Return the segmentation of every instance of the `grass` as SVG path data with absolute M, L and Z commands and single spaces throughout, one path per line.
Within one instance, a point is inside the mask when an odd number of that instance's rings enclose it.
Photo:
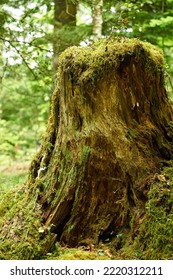
M 8 190 L 13 188 L 25 182 L 27 178 L 27 172 L 28 164 L 26 163 L 22 163 L 24 164 L 15 164 L 11 166 L 0 166 L 0 193 L 5 192 Z

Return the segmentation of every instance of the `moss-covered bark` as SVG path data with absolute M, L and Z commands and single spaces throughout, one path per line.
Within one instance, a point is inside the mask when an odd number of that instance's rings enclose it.
M 173 137 L 172 128 L 173 112 L 164 87 L 163 58 L 161 52 L 153 46 L 135 39 L 116 38 L 110 38 L 85 48 L 73 47 L 66 50 L 59 59 L 58 82 L 52 97 L 51 111 L 48 124 L 40 150 L 31 162 L 29 179 L 27 183 L 25 202 L 30 198 L 37 197 L 34 203 L 39 209 L 39 228 L 41 225 L 41 237 L 38 229 L 38 242 L 40 242 L 41 250 L 46 253 L 56 241 L 71 247 L 79 246 L 85 244 L 95 244 L 115 237 L 115 249 L 119 250 L 123 245 L 122 233 L 126 233 L 132 243 L 139 244 L 143 237 L 146 245 L 146 238 L 152 237 L 145 218 L 151 219 L 145 207 L 148 200 L 148 193 L 153 175 L 157 172 L 172 159 L 173 146 L 172 141 Z M 139 228 L 143 220 L 145 225 Z M 145 231 L 146 237 L 141 233 Z
M 167 167 L 163 169 L 162 174 L 156 174 L 155 178 L 153 178 L 148 196 L 148 200 L 146 204 L 146 211 L 141 220 L 138 218 L 138 224 L 134 222 L 135 235 L 135 239 L 134 243 L 136 249 L 138 246 L 138 254 L 146 259 L 173 259 L 173 238 L 172 240 L 173 232 L 173 168 Z
M 168 125 L 172 118 L 172 109 L 168 101 L 167 94 L 164 87 L 164 81 L 162 65 L 163 61 L 162 55 L 159 50 L 147 43 L 143 43 L 137 40 L 121 39 L 114 39 L 110 38 L 98 44 L 84 48 L 74 47 L 67 49 L 60 58 L 60 65 L 58 75 L 58 84 L 52 98 L 52 109 L 46 134 L 40 151 L 36 156 L 31 165 L 31 173 L 29 187 L 32 192 L 33 186 L 40 189 L 39 201 L 42 206 L 44 222 L 46 226 L 52 226 L 52 231 L 57 234 L 57 239 L 70 246 L 76 246 L 85 240 L 89 239 L 96 243 L 101 239 L 113 236 L 123 227 L 129 227 L 129 223 L 135 211 L 144 211 L 144 207 L 147 200 L 147 179 L 172 157 L 172 144 L 168 129 Z

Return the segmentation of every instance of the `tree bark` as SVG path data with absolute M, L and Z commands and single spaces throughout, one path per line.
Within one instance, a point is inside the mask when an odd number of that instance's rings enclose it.
M 54 0 L 54 31 L 53 48 L 54 52 L 53 65 L 54 72 L 55 71 L 57 70 L 58 62 L 58 58 L 59 54 L 72 44 L 71 42 L 73 42 L 72 38 L 67 38 L 68 36 L 64 33 L 66 33 L 65 29 L 66 25 L 70 30 L 71 27 L 72 31 L 75 28 L 76 24 L 76 13 L 77 7 L 74 1 L 66 1 Z
M 94 0 L 93 3 L 94 1 L 93 6 L 94 4 L 93 11 L 93 35 L 95 40 L 101 37 L 102 35 L 102 29 L 103 19 L 102 12 L 103 4 L 103 0 Z
M 159 50 L 148 43 L 143 43 L 138 40 L 120 38 L 114 39 L 110 37 L 99 46 L 95 45 L 84 48 L 72 47 L 64 52 L 60 57 L 59 74 L 58 84 L 52 98 L 51 112 L 47 129 L 40 150 L 31 164 L 30 171 L 29 189 L 31 193 L 36 188 L 39 192 L 38 201 L 42 207 L 44 225 L 51 228 L 58 240 L 69 246 L 77 246 L 84 242 L 91 242 L 95 244 L 102 240 L 116 236 L 122 228 L 130 229 L 130 224 L 136 212 L 144 211 L 148 189 L 148 179 L 172 158 L 172 137 L 170 133 L 169 124 L 173 119 L 173 112 L 164 87 L 164 77 L 162 65 L 163 61 Z

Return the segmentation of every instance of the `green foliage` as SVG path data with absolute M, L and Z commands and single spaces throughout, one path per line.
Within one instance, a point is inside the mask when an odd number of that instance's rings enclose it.
M 105 1 L 104 4 L 104 11 L 103 15 L 104 19 L 103 28 L 103 34 L 107 36 L 111 33 L 117 36 L 121 35 L 131 37 L 137 37 L 143 40 L 146 40 L 158 46 L 163 49 L 166 59 L 166 61 L 170 67 L 169 72 L 173 73 L 172 62 L 172 44 L 170 44 L 170 39 L 173 35 L 172 26 L 173 17 L 172 6 L 173 2 L 172 0 L 166 1 L 159 0 L 159 1 L 150 0 L 146 1 L 140 0 L 135 1 L 131 0 L 124 0 L 122 1 Z
M 1 194 L 7 192 L 8 189 L 12 189 L 18 185 L 20 185 L 26 181 L 27 177 L 27 176 L 25 172 L 19 173 L 19 171 L 18 171 L 14 174 L 10 172 L 2 172 L 1 170 L 0 179 L 0 185 L 1 189 L 0 192 Z
M 45 130 L 45 126 L 48 113 L 49 101 L 49 88 L 42 83 L 29 79 L 23 75 L 23 80 L 18 73 L 18 75 L 19 79 L 14 80 L 13 78 L 7 78 L 3 80 L 2 88 L 0 98 L 1 107 L 0 116 L 1 117 L 0 122 L 1 125 L 0 128 L 1 137 L 0 142 L 0 153 L 1 159 L 5 154 L 7 158 L 15 160 L 22 157 L 26 159 L 34 152 L 39 144 L 42 134 Z
M 52 11 L 49 5 L 44 6 L 44 1 L 39 2 L 40 8 L 37 2 L 21 1 L 7 1 L 5 5 L 1 5 L 1 16 L 4 19 L 0 35 L 2 56 L 0 62 L 2 66 L 1 76 L 0 111 L 1 132 L 0 147 L 0 155 L 1 161 L 5 162 L 9 159 L 29 158 L 33 152 L 37 149 L 45 126 L 49 110 L 49 103 L 52 90 L 52 63 L 51 59 L 52 53 L 52 48 L 50 40 L 50 36 L 51 30 L 49 20 L 52 15 Z

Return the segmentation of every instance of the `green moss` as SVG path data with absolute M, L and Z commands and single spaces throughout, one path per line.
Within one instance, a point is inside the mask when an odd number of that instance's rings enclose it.
M 81 156 L 81 161 L 82 165 L 86 166 L 84 165 L 87 163 L 89 155 L 90 155 L 91 151 L 91 147 L 85 145 L 82 147 Z
M 151 186 L 143 220 L 137 219 L 133 211 L 139 211 L 140 206 L 144 207 L 145 201 L 136 198 L 144 193 L 144 186 L 138 188 L 138 179 L 137 172 L 141 177 L 145 173 L 154 172 L 155 165 L 153 162 L 155 158 L 154 151 L 144 140 L 149 139 L 153 144 L 156 137 L 160 139 L 156 141 L 159 151 L 162 137 L 158 136 L 154 124 L 144 119 L 144 123 L 140 128 L 131 113 L 136 101 L 130 94 L 136 91 L 139 95 L 139 99 L 148 94 L 149 98 L 153 96 L 152 92 L 145 90 L 142 82 L 138 80 L 138 70 L 135 65 L 140 64 L 139 71 L 145 69 L 148 77 L 155 81 L 155 73 L 160 72 L 162 68 L 163 58 L 162 53 L 156 48 L 148 43 L 134 39 L 110 37 L 86 48 L 72 47 L 66 50 L 60 57 L 59 82 L 52 98 L 51 114 L 46 132 L 40 150 L 31 164 L 30 173 L 30 180 L 27 187 L 23 186 L 2 194 L 0 206 L 0 259 L 35 259 L 46 258 L 43 254 L 48 252 L 47 257 L 53 259 L 92 259 L 107 258 L 103 253 L 99 254 L 96 250 L 89 252 L 77 249 L 64 249 L 60 247 L 50 252 L 55 244 L 56 235 L 50 233 L 51 225 L 56 224 L 56 232 L 58 239 L 58 227 L 60 234 L 65 227 L 69 233 L 80 236 L 78 232 L 81 221 L 75 219 L 79 209 L 88 211 L 85 216 L 97 218 L 90 229 L 89 234 L 97 233 L 93 243 L 98 240 L 99 229 L 106 230 L 112 219 L 117 221 L 115 232 L 117 236 L 110 246 L 114 247 L 114 256 L 124 258 L 153 258 L 172 258 L 172 245 L 173 227 L 172 206 L 173 202 L 172 193 L 173 182 L 171 169 L 165 169 L 163 175 L 165 179 L 161 181 L 156 177 Z M 96 88 L 100 80 L 114 71 L 119 95 L 116 103 L 113 95 L 106 104 L 108 94 L 107 83 L 102 82 L 103 91 L 93 89 L 93 84 Z M 121 78 L 126 66 L 133 70 L 132 76 L 128 76 L 131 84 L 125 84 L 125 80 Z M 151 107 L 156 109 L 160 101 L 150 99 L 149 101 L 153 106 L 146 107 L 147 118 Z M 119 190 L 114 199 L 114 195 L 111 191 L 114 186 Z M 98 92 L 102 92 L 103 98 L 98 99 L 99 107 L 96 97 Z M 66 86 L 60 97 L 60 89 L 65 81 Z M 139 222 L 137 227 L 138 231 L 132 232 L 135 222 Z M 124 86 L 131 87 L 129 95 L 124 90 Z M 139 108 L 145 118 L 145 111 L 140 104 Z M 72 118 L 77 115 L 76 121 L 73 125 Z M 47 228 L 42 222 L 43 216 L 46 221 Z M 92 165 L 88 165 L 88 159 L 92 159 Z M 105 110 L 100 115 L 100 110 L 105 106 Z M 163 127 L 164 120 L 157 125 Z M 99 192 L 103 192 L 97 202 Z M 67 225 L 69 216 L 72 222 Z M 111 207 L 111 195 L 114 200 Z M 62 103 L 60 109 L 59 102 L 59 97 Z M 137 141 L 139 149 L 134 146 Z M 81 205 L 78 207 L 79 196 Z M 126 179 L 129 185 L 126 189 Z M 61 120 L 59 114 L 59 108 L 61 112 Z M 143 79 L 141 72 L 139 77 Z M 38 204 L 42 202 L 42 208 Z M 109 215 L 113 218 L 109 221 Z M 157 117 L 154 110 L 153 115 Z M 86 180 L 90 182 L 85 185 Z M 87 198 L 89 203 L 85 204 Z M 142 156 L 138 155 L 143 151 Z M 76 225 L 77 230 L 73 231 Z M 156 160 L 161 160 L 156 156 Z M 90 197 L 90 187 L 92 192 Z M 129 229 L 131 223 L 132 230 Z M 43 168 L 44 172 L 40 173 Z M 117 106 L 118 102 L 121 106 Z M 99 179 L 97 183 L 97 175 Z M 86 221 L 90 222 L 90 218 Z
M 143 63 L 143 66 L 148 70 L 156 72 L 162 68 L 163 62 L 163 55 L 160 50 L 149 43 L 141 41 L 137 39 L 111 37 L 100 41 L 90 46 L 83 48 L 77 47 L 73 47 L 69 48 L 61 55 L 59 60 L 63 73 L 68 73 L 73 81 L 73 84 L 86 85 L 89 81 L 90 85 L 94 85 L 96 80 L 99 80 L 107 70 L 114 68 L 114 70 L 120 67 L 121 64 L 126 62 L 130 57 L 134 57 L 137 62 Z
M 173 259 L 173 239 L 172 241 L 173 233 L 173 168 L 169 167 L 164 169 L 161 175 L 157 175 L 151 186 L 150 190 L 148 194 L 148 201 L 146 204 L 146 215 L 144 220 L 139 229 L 139 232 L 136 238 L 135 242 L 137 247 L 140 248 L 141 255 L 146 259 Z
M 109 257 L 108 257 L 104 251 L 103 249 L 101 253 L 100 254 L 100 250 L 98 248 L 94 248 L 94 250 L 92 251 L 86 250 L 79 248 L 67 248 L 61 247 L 59 243 L 56 243 L 55 245 L 55 249 L 50 253 L 47 254 L 44 258 L 44 259 L 51 260 L 107 260 L 111 258 Z
M 36 192 L 34 197 L 29 201 L 27 195 L 25 186 L 8 191 L 1 196 L 0 211 L 1 218 L 0 219 L 0 259 L 56 259 L 63 260 L 68 259 L 72 260 L 83 259 L 111 259 L 104 252 L 100 254 L 99 248 L 92 252 L 79 249 L 70 249 L 63 248 L 58 244 L 54 251 L 50 252 L 44 257 L 44 249 L 47 243 L 50 244 L 50 241 L 53 236 L 41 223 L 41 209 L 37 202 L 37 197 L 38 193 Z M 146 212 L 142 223 L 138 220 L 140 224 L 134 241 L 129 230 L 121 230 L 113 240 L 109 242 L 108 247 L 112 254 L 113 259 L 173 259 L 173 245 L 172 241 L 173 231 L 173 167 L 166 167 L 159 176 L 156 174 L 152 182 L 148 196 L 148 201 L 146 204 Z M 43 243 L 43 236 L 47 235 Z M 132 227 L 134 226 L 132 221 Z
M 104 254 L 100 256 L 99 253 L 86 251 L 81 250 L 77 249 L 68 249 L 64 250 L 61 250 L 60 254 L 59 255 L 53 254 L 48 254 L 46 257 L 46 259 L 55 260 L 109 260 L 110 258 L 105 255 Z
M 39 205 L 37 202 L 38 193 L 35 193 L 35 196 L 28 198 L 26 191 L 25 186 L 12 189 L 1 195 L 0 210 L 0 259 L 35 259 L 40 258 L 43 252 L 43 248 L 51 234 L 47 233 L 46 240 L 42 241 L 42 236 L 39 231 L 39 228 L 42 226 L 41 221 L 41 210 Z
M 137 134 L 138 136 L 138 131 L 137 130 L 132 128 L 128 128 L 127 133 L 127 137 L 134 138 L 136 138 Z

